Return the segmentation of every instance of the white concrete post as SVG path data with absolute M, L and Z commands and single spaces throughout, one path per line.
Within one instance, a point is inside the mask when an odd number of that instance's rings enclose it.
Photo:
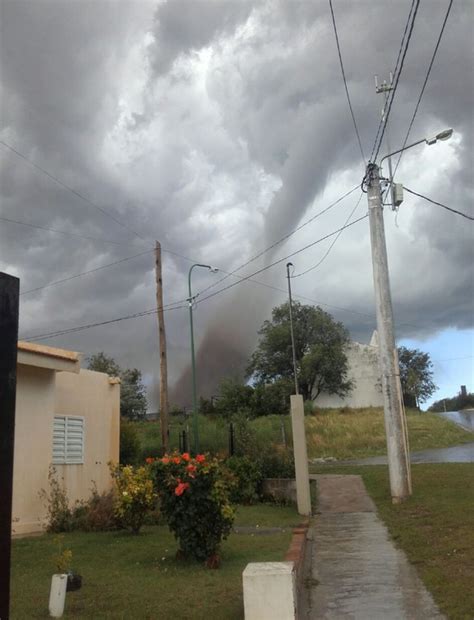
M 264 562 L 260 563 L 249 563 L 243 573 L 244 614 L 246 620 L 295 620 L 297 616 L 297 601 L 296 578 L 293 562 Z
M 306 439 L 304 420 L 304 408 L 303 397 L 300 395 L 291 395 L 290 399 L 291 405 L 291 416 L 292 426 L 294 455 L 298 513 L 307 516 L 311 515 L 311 502 Z
M 52 578 L 49 602 L 49 612 L 51 617 L 56 618 L 62 617 L 65 605 L 66 591 L 68 575 L 66 574 L 54 574 Z

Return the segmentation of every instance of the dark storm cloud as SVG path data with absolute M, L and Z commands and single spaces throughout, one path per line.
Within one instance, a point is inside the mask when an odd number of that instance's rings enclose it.
M 146 242 L 57 185 L 1 146 L 2 216 L 129 244 L 122 246 L 71 238 L 2 222 L 0 229 L 1 267 L 21 275 L 23 291 L 148 249 L 158 235 L 165 249 L 230 270 L 298 224 L 306 216 L 361 180 L 363 169 L 343 89 L 329 10 L 325 2 L 173 2 L 154 3 L 102 2 L 2 2 L 1 138 L 137 231 Z M 396 221 L 388 209 L 386 215 L 393 295 L 399 335 L 428 335 L 448 326 L 472 327 L 472 225 L 408 195 Z M 473 32 L 472 3 L 456 2 L 411 135 L 412 140 L 451 125 L 457 130 L 452 142 L 435 146 L 435 155 L 413 152 L 402 159 L 399 181 L 461 210 L 472 213 L 473 126 L 472 107 L 473 81 L 470 51 Z M 102 320 L 151 308 L 155 303 L 152 253 L 98 273 L 22 297 L 22 332 L 29 335 Z M 370 154 L 382 102 L 374 92 L 373 73 L 385 78 L 394 65 L 410 2 L 334 2 L 349 89 L 366 156 Z M 274 304 L 283 302 L 286 295 L 248 282 L 197 307 L 196 322 L 203 382 L 212 391 L 220 374 L 237 372 L 255 343 L 257 329 Z M 348 325 L 354 337 L 366 340 L 374 326 L 372 281 L 367 225 L 363 223 L 345 232 L 321 267 L 295 281 L 295 292 L 331 306 L 322 306 Z M 421 5 L 391 116 L 392 148 L 401 145 L 448 5 L 439 1 Z M 138 365 L 151 380 L 157 366 L 154 316 L 56 338 L 51 343 L 90 352 L 105 349 L 125 365 Z M 357 194 L 243 272 L 247 273 L 341 226 L 356 200 Z M 187 310 L 167 313 L 170 377 L 176 380 L 189 358 Z M 185 298 L 188 261 L 165 253 L 166 302 Z M 329 246 L 330 240 L 294 259 L 299 271 L 316 263 Z M 285 290 L 284 265 L 257 277 Z M 195 292 L 213 282 L 206 271 L 192 276 Z

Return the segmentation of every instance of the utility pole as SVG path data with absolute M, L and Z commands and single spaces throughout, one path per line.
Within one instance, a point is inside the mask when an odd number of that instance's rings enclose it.
M 374 284 L 379 345 L 379 360 L 382 377 L 382 385 L 390 484 L 393 503 L 400 503 L 411 495 L 411 479 L 406 422 L 400 386 L 398 357 L 395 341 L 387 256 L 378 166 L 370 162 L 367 167 L 366 177 L 372 258 Z
M 290 267 L 293 267 L 293 265 L 290 261 L 286 266 L 287 272 L 288 287 L 289 297 L 289 307 L 290 329 L 292 348 L 293 364 L 295 387 L 295 394 L 298 395 L 299 394 L 298 387 L 297 368 L 296 361 L 296 355 L 294 333 L 293 325 L 292 306 L 292 301 Z
M 164 318 L 163 299 L 162 265 L 161 254 L 161 244 L 156 240 L 155 253 L 156 293 L 157 309 L 159 332 L 160 370 L 160 413 L 161 433 L 163 453 L 167 453 L 169 449 L 169 439 L 168 418 L 169 408 L 167 374 L 167 364 L 166 341 Z

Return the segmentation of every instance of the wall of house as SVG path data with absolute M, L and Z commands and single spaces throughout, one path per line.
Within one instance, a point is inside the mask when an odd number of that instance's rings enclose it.
M 70 499 L 74 501 L 88 498 L 94 484 L 99 493 L 109 490 L 111 486 L 111 479 L 108 465 L 110 461 L 117 463 L 119 459 L 120 399 L 120 384 L 111 384 L 108 375 L 82 369 L 79 374 L 64 372 L 56 374 L 56 393 L 55 414 L 59 415 L 84 417 L 84 463 L 80 465 L 56 465 L 57 472 L 62 477 Z
M 68 372 L 59 372 L 31 366 L 19 365 L 17 373 L 17 388 L 12 531 L 16 535 L 41 531 L 47 514 L 46 506 L 39 496 L 41 489 L 49 490 L 48 483 L 49 468 L 52 461 L 53 421 L 55 415 L 84 416 L 84 464 L 54 465 L 59 479 L 63 479 L 70 503 L 89 497 L 94 482 L 99 492 L 108 490 L 112 485 L 107 463 L 111 461 L 118 462 L 119 455 L 120 401 L 120 385 L 111 383 L 107 375 L 81 369 L 79 374 Z
M 331 408 L 348 407 L 352 408 L 375 407 L 379 407 L 383 406 L 383 399 L 381 385 L 380 372 L 378 362 L 378 349 L 373 346 L 352 342 L 349 346 L 346 352 L 348 361 L 348 376 L 354 383 L 354 387 L 352 391 L 343 397 L 321 393 L 314 402 L 315 406 L 319 408 Z
M 39 495 L 40 490 L 48 488 L 48 469 L 52 454 L 52 424 L 55 401 L 55 371 L 31 366 L 17 365 L 17 381 L 13 495 L 12 518 L 12 529 L 14 534 L 20 534 L 39 531 L 46 514 L 46 509 Z

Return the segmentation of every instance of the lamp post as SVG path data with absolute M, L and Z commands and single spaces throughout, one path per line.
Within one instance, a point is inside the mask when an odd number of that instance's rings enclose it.
M 453 129 L 451 128 L 442 131 L 430 138 L 424 138 L 402 148 L 392 152 L 384 156 L 380 161 L 380 169 L 382 166 L 382 162 L 396 154 L 400 153 L 409 149 L 424 142 L 428 145 L 434 145 L 438 140 L 443 141 L 447 140 L 451 137 L 453 133 Z M 389 180 L 392 181 L 392 179 Z
M 194 446 L 195 455 L 199 452 L 199 435 L 198 430 L 197 407 L 196 376 L 195 361 L 194 339 L 193 318 L 193 306 L 194 298 L 192 294 L 191 281 L 192 272 L 194 268 L 199 267 L 207 269 L 212 272 L 215 273 L 219 270 L 208 265 L 195 263 L 190 267 L 188 275 L 188 290 L 189 294 L 188 301 L 189 305 L 190 327 L 191 348 L 192 362 L 192 385 L 193 407 L 193 424 Z

